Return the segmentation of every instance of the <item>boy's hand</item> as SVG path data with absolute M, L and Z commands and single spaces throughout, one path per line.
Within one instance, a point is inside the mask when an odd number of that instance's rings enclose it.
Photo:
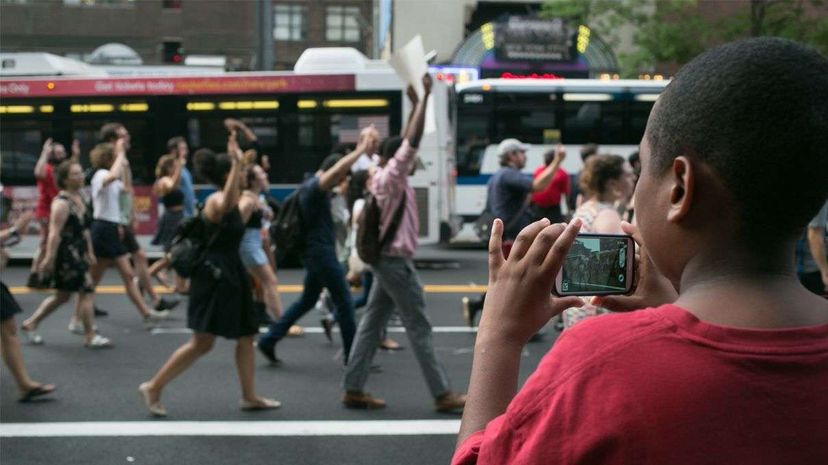
M 635 292 L 628 296 L 600 296 L 592 299 L 592 303 L 616 312 L 637 310 L 652 307 L 657 307 L 661 305 L 674 302 L 678 298 L 678 294 L 671 282 L 656 269 L 643 244 L 641 236 L 636 226 L 626 222 L 622 222 L 622 231 L 632 236 L 639 248 L 636 266 Z
M 561 144 L 557 144 L 555 148 L 554 159 L 555 162 L 562 163 L 566 156 L 566 152 L 565 147 Z
M 568 225 L 552 224 L 545 218 L 524 228 L 518 236 L 507 259 L 504 259 L 501 247 L 503 224 L 499 218 L 493 224 L 489 247 L 489 284 L 479 329 L 478 337 L 494 337 L 502 341 L 522 346 L 554 316 L 568 308 L 584 305 L 579 297 L 558 297 L 551 295 L 556 277 L 581 226 L 581 220 L 575 220 Z
M 431 93 L 433 82 L 431 76 L 427 73 L 423 75 L 422 81 L 425 92 L 425 94 L 424 98 Z

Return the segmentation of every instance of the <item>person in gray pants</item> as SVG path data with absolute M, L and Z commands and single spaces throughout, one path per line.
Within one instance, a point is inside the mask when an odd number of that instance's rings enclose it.
M 421 100 L 409 85 L 408 94 L 414 107 L 402 136 L 385 139 L 381 147 L 381 161 L 368 183 L 369 189 L 376 199 L 381 212 L 380 231 L 382 237 L 391 232 L 393 238 L 373 267 L 375 279 L 364 315 L 359 325 L 343 382 L 345 392 L 341 401 L 348 408 L 378 409 L 386 407 L 385 401 L 364 392 L 373 358 L 382 338 L 382 332 L 394 308 L 398 311 L 419 364 L 435 402 L 434 406 L 437 411 L 446 412 L 461 410 L 465 404 L 465 395 L 451 391 L 445 370 L 436 358 L 433 346 L 431 325 L 425 314 L 425 303 L 422 286 L 412 260 L 416 247 L 419 227 L 417 206 L 413 188 L 408 184 L 408 177 L 416 167 L 416 153 L 423 131 L 425 110 L 431 87 L 431 78 L 427 74 L 422 78 L 426 92 Z M 398 207 L 404 209 L 396 231 L 388 231 Z

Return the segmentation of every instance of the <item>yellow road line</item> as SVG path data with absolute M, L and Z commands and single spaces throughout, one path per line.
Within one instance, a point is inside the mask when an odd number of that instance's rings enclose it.
M 480 293 L 486 291 L 486 286 L 482 285 L 472 285 L 450 284 L 445 285 L 435 284 L 425 284 L 424 291 L 431 294 L 452 293 Z M 125 294 L 125 288 L 121 285 L 99 285 L 96 289 L 96 294 Z M 9 289 L 14 294 L 18 294 L 49 293 L 53 291 L 49 290 L 33 290 L 24 286 L 14 286 Z M 302 291 L 303 285 L 278 285 L 278 291 L 284 293 L 298 293 Z M 156 286 L 153 288 L 157 294 L 169 294 L 174 292 L 171 289 L 160 286 Z

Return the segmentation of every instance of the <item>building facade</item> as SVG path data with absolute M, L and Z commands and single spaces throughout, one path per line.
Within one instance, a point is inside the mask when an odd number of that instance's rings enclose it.
M 179 51 L 183 55 L 216 55 L 226 57 L 228 68 L 238 70 L 259 69 L 256 58 L 259 44 L 259 0 L 0 0 L 0 47 L 5 52 L 39 51 L 79 58 L 85 57 L 98 47 L 108 43 L 123 43 L 136 51 L 146 64 L 158 64 L 170 61 Z M 272 2 L 273 69 L 290 69 L 305 48 L 325 46 L 351 46 L 370 56 L 373 45 L 373 30 L 374 0 L 267 0 Z

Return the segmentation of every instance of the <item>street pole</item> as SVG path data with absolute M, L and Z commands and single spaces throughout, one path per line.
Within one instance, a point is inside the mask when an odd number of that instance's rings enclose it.
M 268 71 L 274 69 L 274 56 L 275 52 L 274 48 L 273 31 L 273 7 L 272 0 L 258 0 L 257 5 L 258 27 L 258 49 L 257 53 L 258 69 Z

